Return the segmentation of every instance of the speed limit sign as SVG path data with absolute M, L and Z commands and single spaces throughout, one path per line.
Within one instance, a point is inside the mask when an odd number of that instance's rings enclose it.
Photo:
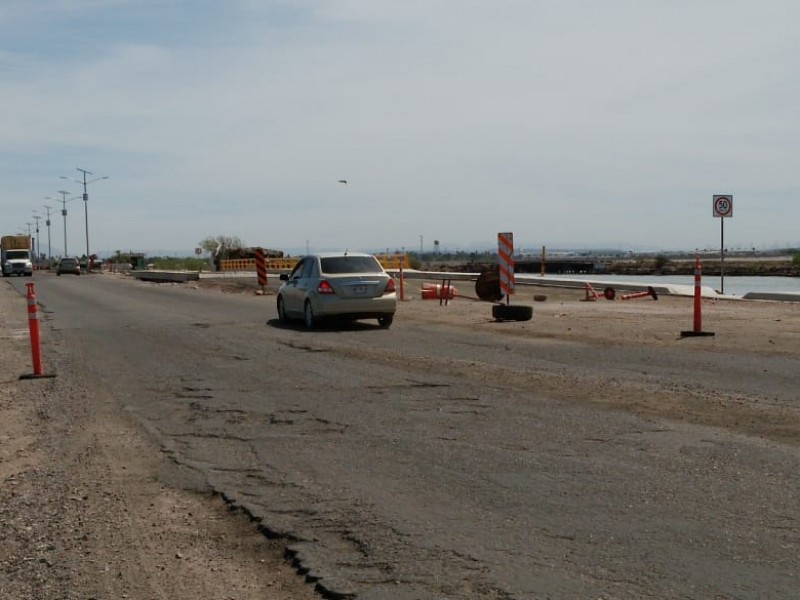
M 732 217 L 733 203 L 732 195 L 713 195 L 713 216 L 723 218 Z

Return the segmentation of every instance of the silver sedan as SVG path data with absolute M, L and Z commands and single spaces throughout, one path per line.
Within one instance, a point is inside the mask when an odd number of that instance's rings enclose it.
M 387 274 L 377 259 L 369 254 L 344 252 L 309 255 L 300 259 L 290 274 L 281 275 L 282 284 L 277 297 L 278 317 L 283 323 L 293 318 L 302 318 L 308 330 L 315 328 L 319 321 L 329 317 L 336 317 L 344 319 L 364 319 L 375 318 L 382 327 L 389 328 L 396 312 L 397 300 L 394 278 Z

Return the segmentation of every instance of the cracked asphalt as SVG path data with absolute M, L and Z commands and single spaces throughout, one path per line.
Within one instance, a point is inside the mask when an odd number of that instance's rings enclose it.
M 75 360 L 73 374 L 113 397 L 119 408 L 130 412 L 170 460 L 182 484 L 212 489 L 247 513 L 265 536 L 282 540 L 292 561 L 324 597 L 375 600 L 581 598 L 794 598 L 800 581 L 799 443 L 800 313 L 790 306 L 763 326 L 772 346 L 752 344 L 740 323 L 728 330 L 727 314 L 752 308 L 722 307 L 708 318 L 720 329 L 719 340 L 678 341 L 673 334 L 690 323 L 678 301 L 658 301 L 659 317 L 651 320 L 629 308 L 598 307 L 596 312 L 574 301 L 537 305 L 532 323 L 495 323 L 489 319 L 489 306 L 462 300 L 444 308 L 418 301 L 403 304 L 391 330 L 366 322 L 312 331 L 277 324 L 273 297 L 214 293 L 185 286 L 148 284 L 108 276 L 42 279 L 37 291 L 50 329 Z

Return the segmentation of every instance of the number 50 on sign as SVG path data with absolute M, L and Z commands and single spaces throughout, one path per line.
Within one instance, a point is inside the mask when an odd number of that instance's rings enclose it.
M 713 217 L 727 218 L 732 217 L 733 203 L 732 195 L 713 195 Z

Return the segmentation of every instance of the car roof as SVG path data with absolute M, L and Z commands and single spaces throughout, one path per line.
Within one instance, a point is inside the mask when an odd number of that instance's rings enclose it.
M 313 254 L 305 255 L 308 257 L 326 258 L 337 257 L 370 257 L 374 256 L 373 254 L 361 252 L 340 251 L 338 252 L 325 252 Z

